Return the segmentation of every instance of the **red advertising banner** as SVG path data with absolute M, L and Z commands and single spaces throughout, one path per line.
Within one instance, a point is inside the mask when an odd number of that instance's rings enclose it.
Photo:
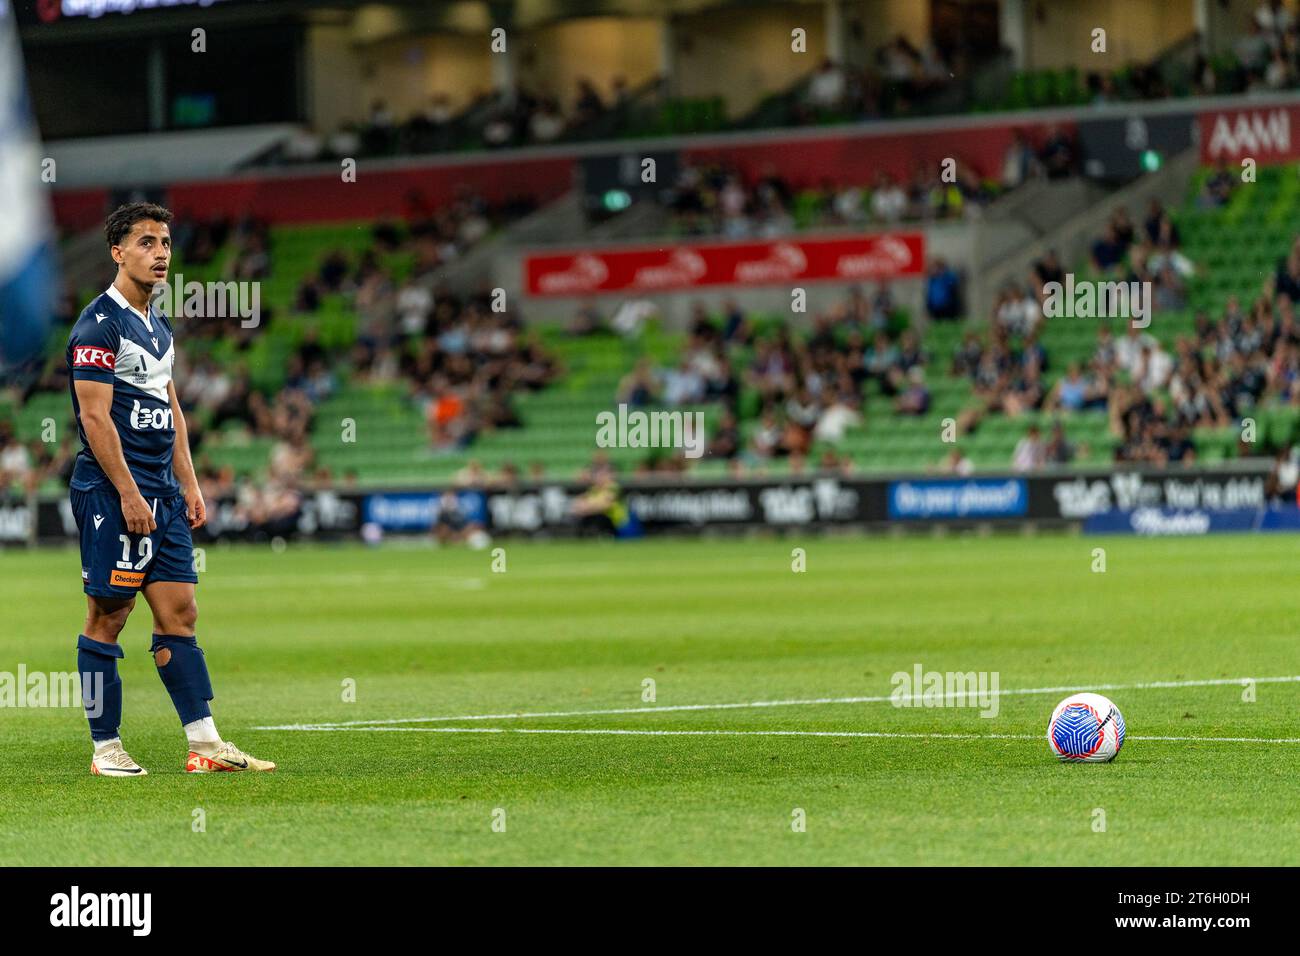
M 755 242 L 691 243 L 548 255 L 529 255 L 525 260 L 525 287 L 533 296 L 576 296 L 612 292 L 650 293 L 711 286 L 746 286 L 783 285 L 804 281 L 834 280 L 849 281 L 886 279 L 921 275 L 924 269 L 924 234 L 919 232 L 832 238 L 795 238 Z
M 1292 130 L 1300 130 L 1300 106 L 1259 106 L 1205 112 L 1198 116 L 1199 136 L 1202 162 L 1213 163 L 1222 160 L 1238 164 L 1244 158 L 1253 158 L 1258 165 L 1267 165 L 1295 161 L 1300 155 Z

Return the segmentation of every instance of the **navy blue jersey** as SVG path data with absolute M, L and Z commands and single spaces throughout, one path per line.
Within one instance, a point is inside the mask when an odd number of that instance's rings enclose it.
M 146 315 L 133 308 L 116 288 L 111 286 L 84 310 L 71 331 L 66 354 L 73 405 L 83 450 L 77 456 L 70 487 L 81 492 L 112 485 L 91 451 L 81 419 L 81 412 L 75 389 L 76 380 L 89 380 L 113 385 L 111 417 L 117 430 L 127 465 L 143 496 L 167 496 L 180 491 L 172 469 L 175 427 L 168 391 L 175 359 L 170 322 L 151 305 Z

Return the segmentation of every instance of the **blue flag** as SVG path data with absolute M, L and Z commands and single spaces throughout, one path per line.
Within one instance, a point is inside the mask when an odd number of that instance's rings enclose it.
M 7 378 L 41 356 L 49 334 L 56 295 L 54 258 L 56 253 L 46 185 L 41 182 L 42 168 L 39 140 L 28 103 L 18 38 L 8 0 L 0 0 L 0 378 Z

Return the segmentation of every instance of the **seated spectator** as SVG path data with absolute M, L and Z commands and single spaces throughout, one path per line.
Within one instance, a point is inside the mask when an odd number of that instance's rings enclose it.
M 1023 361 L 1020 368 L 1007 384 L 1001 396 L 1001 410 L 1010 417 L 1016 417 L 1023 413 L 1037 409 L 1041 404 L 1045 396 L 1045 391 L 1041 376 L 1041 368 L 1037 360 Z
M 574 121 L 575 125 L 587 124 L 605 111 L 605 105 L 595 87 L 589 80 L 582 78 L 577 81 L 578 88 L 574 104 Z M 554 110 L 558 113 L 558 107 Z
M 663 384 L 662 395 L 664 403 L 670 406 L 678 406 L 699 403 L 704 399 L 705 383 L 703 376 L 699 373 L 688 359 L 684 359 L 677 367 L 664 370 L 661 376 Z
M 955 444 L 939 463 L 936 470 L 940 473 L 955 475 L 963 477 L 973 474 L 974 468 L 969 458 Z
M 1064 283 L 1065 279 L 1065 273 L 1055 249 L 1050 249 L 1043 257 L 1034 264 L 1034 273 L 1039 286 L 1053 282 Z
M 773 412 L 769 409 L 762 414 L 758 427 L 752 432 L 750 448 L 754 457 L 760 461 L 764 461 L 773 457 L 780 452 L 782 430 Z
M 1126 248 L 1119 240 L 1113 223 L 1108 223 L 1103 232 L 1103 236 L 1094 242 L 1091 249 L 1091 258 L 1093 267 L 1100 273 L 1106 273 L 1114 269 L 1124 261 Z
M 1238 182 L 1229 169 L 1225 160 L 1219 160 L 1212 175 L 1207 179 L 1198 200 L 1198 204 L 1203 208 L 1219 208 L 1227 204 Z
M 846 431 L 861 424 L 862 420 L 858 405 L 858 397 L 852 389 L 841 389 L 823 409 L 817 421 L 813 436 L 816 441 L 836 444 L 843 440 Z
M 737 419 L 729 409 L 724 412 L 718 426 L 710 440 L 707 449 L 708 456 L 718 458 L 733 459 L 741 452 L 741 435 Z
M 898 414 L 922 416 L 928 412 L 931 399 L 930 393 L 925 383 L 924 368 L 918 365 L 912 367 L 907 374 L 907 385 L 895 401 L 895 410 Z
M 1020 439 L 1014 449 L 1012 459 L 1012 467 L 1019 472 L 1026 472 L 1041 468 L 1046 460 L 1046 447 L 1041 438 L 1041 432 L 1037 425 L 1030 425 L 1025 436 Z
M 809 82 L 806 96 L 809 105 L 818 110 L 831 111 L 841 107 L 845 98 L 847 87 L 844 72 L 829 58 L 823 58 Z
M 888 174 L 882 171 L 878 175 L 871 199 L 872 217 L 879 221 L 892 223 L 901 220 L 908 211 L 908 200 L 906 194 L 892 179 Z
M 1243 69 L 1261 74 L 1267 64 L 1272 48 L 1269 35 L 1261 26 L 1258 18 L 1253 18 L 1248 27 L 1247 32 L 1239 36 L 1233 45 L 1233 50 Z
M 1073 444 L 1066 439 L 1064 428 L 1061 422 L 1057 421 L 1052 424 L 1051 436 L 1048 440 L 1044 449 L 1044 463 L 1058 465 L 1071 463 L 1076 456 L 1077 450 Z
M 890 371 L 898 366 L 900 353 L 884 331 L 876 333 L 872 347 L 865 353 L 863 361 L 864 368 L 868 376 L 876 380 L 885 394 L 893 394 L 894 382 L 891 378 Z
M 529 121 L 529 133 L 533 140 L 542 143 L 552 142 L 559 139 L 564 132 L 567 124 L 554 100 L 548 98 L 534 111 Z
M 1300 301 L 1300 236 L 1292 244 L 1291 249 L 1287 256 L 1278 263 L 1273 285 L 1273 292 L 1277 295 L 1285 295 L 1292 303 Z
M 996 310 L 995 321 L 1011 336 L 1029 336 L 1036 330 L 1041 319 L 1038 303 L 1026 293 L 1018 283 L 1011 282 L 1004 290 L 1002 299 Z
M 1110 222 L 1113 227 L 1116 240 L 1121 246 L 1125 254 L 1135 241 L 1136 230 L 1125 206 L 1119 206 L 1113 212 L 1110 218 Z
M 905 91 L 910 92 L 912 83 L 919 73 L 921 65 L 919 52 L 912 46 L 902 34 L 898 34 L 877 52 L 877 59 L 885 79 Z
M 1066 373 L 1054 386 L 1044 404 L 1044 410 L 1051 411 L 1060 410 L 1075 412 L 1084 410 L 1094 395 L 1094 387 L 1088 376 L 1084 375 L 1078 362 L 1071 362 L 1067 367 Z

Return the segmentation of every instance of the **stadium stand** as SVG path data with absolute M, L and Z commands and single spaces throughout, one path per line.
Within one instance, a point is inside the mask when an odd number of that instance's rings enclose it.
M 1274 40 L 1254 42 L 1252 33 L 1242 37 L 1237 48 L 1206 57 L 1198 52 L 1195 35 L 1184 38 L 1148 62 L 1134 62 L 1112 70 L 1081 70 L 1076 66 L 1027 70 L 1013 68 L 1003 51 L 969 61 L 959 52 L 947 55 L 930 39 L 920 49 L 899 34 L 880 46 L 865 67 L 851 68 L 827 58 L 785 88 L 769 92 L 752 110 L 736 116 L 723 96 L 672 96 L 663 77 L 655 77 L 631 89 L 623 77 L 614 77 L 603 97 L 590 80 L 580 79 L 568 96 L 522 87 L 482 95 L 453 113 L 446 93 L 434 93 L 423 108 L 400 120 L 384 101 L 374 101 L 364 122 L 349 123 L 326 135 L 305 129 L 260 157 L 263 163 L 315 162 L 345 156 L 377 157 L 557 143 L 689 135 L 737 129 L 768 129 L 914 117 L 1029 110 L 1291 89 L 1300 84 L 1300 34 L 1292 23 Z
M 199 459 L 207 480 L 230 486 L 236 477 L 279 475 L 290 483 L 320 479 L 371 486 L 437 481 L 509 480 L 513 476 L 575 477 L 592 463 L 594 416 L 636 392 L 638 362 L 655 372 L 646 379 L 642 402 L 672 384 L 688 403 L 653 406 L 705 411 L 714 453 L 689 468 L 699 478 L 747 471 L 992 469 L 1066 461 L 1092 463 L 1157 456 L 1191 459 L 1213 462 L 1239 455 L 1237 421 L 1248 413 L 1258 420 L 1261 452 L 1285 450 L 1296 437 L 1300 396 L 1289 283 L 1300 281 L 1300 257 L 1288 260 L 1300 198 L 1296 166 L 1263 168 L 1253 189 L 1230 189 L 1219 168 L 1203 168 L 1172 218 L 1185 260 L 1192 266 L 1178 300 L 1159 309 L 1147 331 L 1170 367 L 1139 394 L 1124 391 L 1133 377 L 1116 368 L 1098 371 L 1098 322 L 1060 317 L 1008 331 L 1006 362 L 1038 354 L 1042 380 L 1021 405 L 968 416 L 982 401 L 977 366 L 1015 310 L 958 321 L 929 321 L 888 304 L 888 290 L 857 290 L 805 332 L 789 332 L 781 315 L 736 314 L 722 301 L 703 311 L 691 333 L 664 332 L 653 320 L 632 338 L 612 333 L 597 316 L 548 315 L 527 334 L 512 316 L 497 316 L 482 295 L 458 299 L 442 290 L 411 298 L 422 255 L 400 229 L 354 225 L 270 228 L 263 283 L 267 322 L 254 336 L 220 328 L 187 336 L 188 400 L 198 412 Z M 439 404 L 450 386 L 411 360 L 426 331 L 445 348 L 468 347 L 440 337 L 504 332 L 522 367 L 537 366 L 531 380 L 515 378 L 497 391 L 500 420 L 453 424 L 466 410 L 450 410 L 450 432 L 440 434 Z M 60 352 L 47 375 L 12 413 L 12 435 L 0 436 L 6 483 L 56 485 L 69 460 L 68 439 L 54 452 L 37 439 L 49 420 L 68 425 Z M 730 382 L 701 395 L 667 379 L 693 354 L 727 358 Z M 236 232 L 205 263 L 182 260 L 178 269 L 198 280 L 230 274 L 258 247 Z M 848 374 L 861 404 L 820 430 L 829 401 L 811 402 L 807 386 Z M 1094 382 L 1106 378 L 1103 400 L 1089 411 L 1055 393 L 1073 365 Z M 624 472 L 683 469 L 683 461 L 648 460 L 644 450 L 614 449 L 602 453 Z M 949 417 L 964 425 L 956 455 L 936 456 L 936 437 Z M 769 387 L 761 374 L 767 360 L 794 374 L 793 385 Z M 1149 228 L 1158 239 L 1160 215 L 1130 223 L 1139 249 Z M 398 356 L 387 356 L 374 331 L 397 328 Z M 254 408 L 228 401 L 243 377 L 245 368 Z M 339 438 L 348 423 L 381 442 L 350 443 Z M 1151 446 L 1150 425 L 1156 420 L 1176 423 Z M 1078 263 L 1078 278 L 1106 278 L 1092 263 Z M 401 336 L 403 303 L 421 317 Z M 1195 353 L 1210 356 L 1194 373 L 1180 364 Z M 1190 434 L 1177 431 L 1180 403 L 1205 410 L 1181 416 Z M 817 436 L 791 437 L 790 420 Z M 1128 422 L 1129 407 L 1140 407 L 1141 421 Z M 340 273 L 333 288 L 322 277 Z

